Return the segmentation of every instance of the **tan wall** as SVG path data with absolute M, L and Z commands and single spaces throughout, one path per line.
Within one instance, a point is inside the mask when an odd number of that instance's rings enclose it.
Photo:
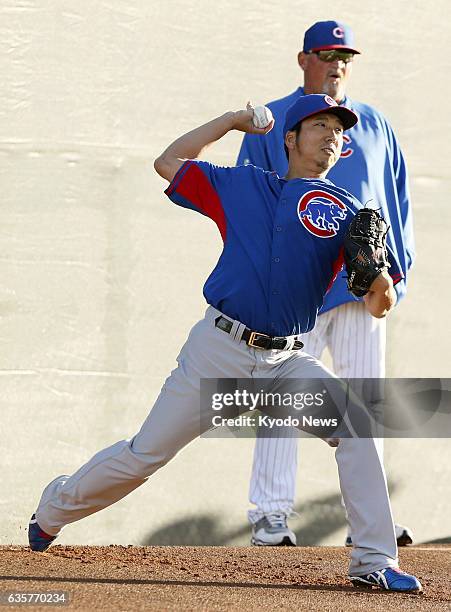
M 202 284 L 220 252 L 220 242 L 212 222 L 168 204 L 162 193 L 164 185 L 152 170 L 152 160 L 173 137 L 228 109 L 241 107 L 249 96 L 256 104 L 287 94 L 302 81 L 296 61 L 304 29 L 318 19 L 339 18 L 353 26 L 363 55 L 356 61 L 350 94 L 381 109 L 394 124 L 411 169 L 418 255 L 408 297 L 390 319 L 389 368 L 391 376 L 449 376 L 450 325 L 448 315 L 450 262 L 446 245 L 451 219 L 449 153 L 451 87 L 446 43 L 451 39 L 449 0 L 437 0 L 433 5 L 407 0 L 365 3 L 342 0 L 339 11 L 320 9 L 313 2 L 241 2 L 112 0 L 108 2 L 53 0 L 0 0 L 0 66 L 3 83 L 0 108 L 1 210 L 0 303 L 2 451 L 1 543 L 25 543 L 25 527 L 44 484 L 58 473 L 71 472 L 101 447 L 134 433 L 148 411 L 190 327 L 203 312 Z M 253 441 L 196 441 L 147 485 L 113 507 L 65 530 L 61 542 L 102 543 L 180 542 L 247 543 L 245 511 Z M 387 442 L 387 463 L 397 518 L 415 528 L 419 540 L 451 536 L 449 441 Z M 344 532 L 333 453 L 321 442 L 309 441 L 302 444 L 298 500 L 304 542 L 341 543 Z M 211 150 L 211 161 L 233 164 L 241 137 L 233 133 Z

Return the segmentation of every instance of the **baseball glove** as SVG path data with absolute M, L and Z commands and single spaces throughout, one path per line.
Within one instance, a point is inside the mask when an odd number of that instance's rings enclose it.
M 347 272 L 347 286 L 349 291 L 357 297 L 363 297 L 368 291 L 375 278 L 385 269 L 390 267 L 386 246 L 386 236 L 388 229 L 386 222 L 376 210 L 364 208 L 357 213 L 350 225 L 344 241 L 344 259 Z

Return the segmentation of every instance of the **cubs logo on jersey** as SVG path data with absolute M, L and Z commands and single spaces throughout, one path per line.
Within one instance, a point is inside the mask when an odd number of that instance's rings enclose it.
M 299 219 L 303 226 L 312 234 L 321 238 L 330 238 L 336 235 L 340 228 L 340 222 L 346 218 L 347 212 L 347 207 L 342 201 L 335 196 L 325 191 L 317 190 L 313 190 L 308 192 L 301 197 L 298 203 L 297 210 Z

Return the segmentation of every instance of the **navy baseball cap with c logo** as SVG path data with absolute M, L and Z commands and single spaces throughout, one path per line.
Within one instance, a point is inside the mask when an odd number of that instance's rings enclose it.
M 320 113 L 333 113 L 341 120 L 344 130 L 351 128 L 358 122 L 358 116 L 352 111 L 344 106 L 338 105 L 336 101 L 328 95 L 322 94 L 311 94 L 299 97 L 287 110 L 285 117 L 284 131 L 284 135 L 295 128 L 297 124 L 307 118 Z
M 360 52 L 354 48 L 354 34 L 350 27 L 340 22 L 334 21 L 323 21 L 317 22 L 313 25 L 305 32 L 303 49 L 304 53 L 313 52 L 323 50 L 332 50 L 334 49 L 351 52 L 358 55 Z

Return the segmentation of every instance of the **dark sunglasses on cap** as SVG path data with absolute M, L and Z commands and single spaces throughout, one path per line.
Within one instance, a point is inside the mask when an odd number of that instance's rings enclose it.
M 334 62 L 338 60 L 342 61 L 346 64 L 353 61 L 354 53 L 334 49 L 330 50 L 310 51 L 309 54 L 314 54 L 318 56 L 320 60 L 326 62 L 330 63 Z

